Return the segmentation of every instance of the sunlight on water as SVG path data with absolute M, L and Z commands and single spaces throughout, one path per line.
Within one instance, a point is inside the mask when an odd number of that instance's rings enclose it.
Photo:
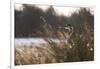
M 41 44 L 45 44 L 49 43 L 47 41 L 42 38 L 15 38 L 15 46 L 18 45 L 26 45 L 37 44 L 37 45 Z M 49 42 L 49 40 L 55 43 L 66 42 L 67 44 L 67 40 L 62 40 L 51 38 L 52 39 L 48 38 L 50 39 L 48 40 Z
M 29 45 L 33 43 L 36 44 L 46 43 L 47 42 L 43 39 L 39 38 L 16 38 L 15 41 L 15 45 Z

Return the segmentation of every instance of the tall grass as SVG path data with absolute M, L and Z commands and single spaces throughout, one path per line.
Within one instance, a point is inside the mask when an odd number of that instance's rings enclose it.
M 62 26 L 52 27 L 52 25 L 51 25 L 46 22 L 41 27 L 42 31 L 36 31 L 36 33 L 40 33 L 38 35 L 44 38 L 47 42 L 47 44 L 42 44 L 39 46 L 34 45 L 36 44 L 32 44 L 29 46 L 23 45 L 15 46 L 15 65 L 22 65 L 33 64 L 37 64 L 54 63 L 70 62 L 79 61 L 89 61 L 94 60 L 94 15 L 91 15 L 90 11 L 85 9 L 86 8 L 81 9 L 80 10 L 78 13 L 74 13 L 67 19 L 66 17 L 66 20 L 69 20 L 64 22 L 67 24 L 67 23 L 71 24 L 74 29 L 72 30 L 74 31 L 69 31 L 69 32 L 64 29 L 58 29 L 58 27 L 60 27 L 65 28 Z M 51 40 L 46 39 L 45 37 L 56 38 L 60 40 L 60 41 L 60 43 L 56 43 Z M 61 41 L 61 40 L 65 40 L 63 39 L 67 39 L 68 42 L 66 43 L 65 41 Z M 58 23 L 54 20 L 55 22 L 53 23 Z M 50 20 L 52 18 L 51 16 Z M 50 29 L 49 27 L 50 25 Z M 67 36 L 69 37 L 66 37 Z
M 16 46 L 15 51 L 15 65 L 21 65 L 34 64 L 38 64 L 53 63 L 59 63 L 69 61 L 71 60 L 72 61 L 76 61 L 80 60 L 75 58 L 78 58 L 74 56 L 73 59 L 70 58 L 70 60 L 68 56 L 70 55 L 74 55 L 72 54 L 71 53 L 71 47 L 69 45 L 71 44 L 59 43 L 59 44 L 51 42 L 53 43 L 50 43 L 50 42 L 47 44 L 41 44 L 41 46 L 36 46 L 33 44 L 29 46 Z

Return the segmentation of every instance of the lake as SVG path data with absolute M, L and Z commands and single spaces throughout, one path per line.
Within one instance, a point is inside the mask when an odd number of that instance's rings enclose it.
M 27 45 L 28 46 L 32 44 L 44 44 L 48 43 L 45 39 L 41 38 L 15 38 L 15 42 L 14 40 L 15 44 L 14 42 L 15 46 L 18 45 Z M 56 43 L 60 43 L 61 41 L 66 42 L 67 42 L 67 39 L 61 40 L 54 38 L 46 38 L 49 40 Z

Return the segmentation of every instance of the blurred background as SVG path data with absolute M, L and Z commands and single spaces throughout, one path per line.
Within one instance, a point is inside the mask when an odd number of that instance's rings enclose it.
M 94 8 L 90 7 L 64 7 L 48 5 L 42 5 L 24 4 L 15 4 L 15 11 L 14 9 L 15 15 L 15 30 L 15 47 L 16 45 L 15 54 L 15 63 L 16 65 L 23 64 L 34 64 L 45 63 L 66 62 L 85 61 L 90 61 L 94 60 Z M 29 52 L 28 51 L 36 54 L 37 53 L 38 56 L 36 56 L 38 61 L 34 62 L 36 59 L 31 55 L 29 59 L 29 57 L 25 58 L 25 55 L 22 54 Z M 46 51 L 48 48 L 49 52 L 46 54 L 44 55 L 46 60 L 39 60 L 44 57 L 39 57 L 40 50 L 43 55 L 44 53 L 48 52 Z M 37 49 L 37 52 L 32 52 L 33 51 L 29 50 L 32 48 L 35 49 Z M 20 51 L 19 50 L 20 48 L 23 52 L 24 53 L 21 53 L 19 54 Z M 53 51 L 53 52 L 52 56 L 49 55 L 52 53 L 48 53 L 50 52 Z M 25 46 L 30 46 L 32 47 L 30 49 Z M 21 61 L 22 59 L 21 54 L 25 60 Z M 50 58 L 46 57 L 47 56 L 52 57 Z M 40 49 L 36 48 L 39 46 Z M 43 50 L 45 52 L 43 53 L 42 52 Z M 22 48 L 25 47 L 25 49 Z M 45 49 L 42 48 L 46 47 L 45 48 Z M 28 52 L 24 52 L 25 51 L 27 51 Z M 31 62 L 26 62 L 29 61 Z M 22 47 L 19 47 L 20 46 Z M 46 59 L 47 58 L 49 59 Z M 46 61 L 47 60 L 49 61 Z

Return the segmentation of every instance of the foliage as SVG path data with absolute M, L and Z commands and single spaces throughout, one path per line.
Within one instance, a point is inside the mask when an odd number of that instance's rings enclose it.
M 38 53 L 37 55 L 39 56 L 38 54 L 41 54 L 39 53 L 41 51 L 42 52 L 42 55 L 41 56 L 44 54 L 45 55 L 45 57 L 43 57 L 43 59 L 44 61 L 43 62 L 41 60 L 37 62 L 37 61 L 35 62 L 35 59 L 37 60 L 36 58 L 32 58 L 32 60 L 34 60 L 34 62 L 32 62 L 32 63 L 49 63 L 49 62 L 71 62 L 71 61 L 90 61 L 90 60 L 94 60 L 94 15 L 90 13 L 90 9 L 89 8 L 80 8 L 80 10 L 76 13 L 75 11 L 71 16 L 68 17 L 63 15 L 60 16 L 56 14 L 56 12 L 54 10 L 53 6 L 51 6 L 45 12 L 43 11 L 41 9 L 34 6 L 30 6 L 30 5 L 24 5 L 24 10 L 23 11 L 17 11 L 17 10 L 15 10 L 15 38 L 27 37 L 28 38 L 28 37 L 41 37 L 44 38 L 49 43 L 49 45 L 47 45 L 46 47 L 44 46 L 45 47 L 45 50 L 41 47 L 39 48 L 32 46 L 32 49 L 34 49 L 35 50 L 36 49 L 36 52 L 32 52 L 31 55 L 30 54 L 28 54 L 28 51 L 30 51 L 30 49 L 29 48 L 26 48 L 29 49 L 29 50 L 27 50 L 27 52 L 24 52 L 24 50 L 22 52 L 19 52 L 19 50 L 17 50 L 17 47 L 16 47 L 16 51 L 15 51 L 17 53 L 16 56 L 18 55 L 18 52 L 21 54 L 20 56 L 17 56 L 20 57 L 20 59 L 18 58 L 19 60 L 17 61 L 17 57 L 16 57 L 16 61 L 17 63 L 16 64 L 19 64 L 19 62 L 18 62 L 20 60 L 22 61 L 21 55 L 24 57 L 23 60 L 25 59 L 25 63 L 26 61 L 30 61 L 29 63 L 31 63 L 31 60 L 28 60 L 29 57 L 26 57 L 26 55 L 25 56 L 23 56 L 26 53 L 28 55 L 32 56 L 32 53 L 34 57 L 36 57 L 34 56 L 34 53 Z M 62 42 L 61 44 L 59 44 L 58 45 L 52 42 L 52 41 L 49 41 L 46 39 L 48 36 L 49 38 L 56 38 L 60 40 L 62 40 L 62 39 L 68 39 L 68 44 Z M 70 31 L 65 30 L 64 28 L 66 27 L 66 24 L 70 24 L 74 29 Z M 42 59 L 42 58 L 40 58 L 38 57 L 38 61 L 39 59 Z M 72 35 L 71 36 L 69 36 L 72 33 Z M 68 36 L 69 38 L 65 37 Z M 22 48 L 19 48 L 19 49 L 22 49 Z M 61 58 L 61 61 L 60 61 L 60 58 Z M 48 59 L 48 61 L 45 60 Z M 57 46 L 59 46 L 59 48 Z M 49 59 L 48 57 L 50 57 Z M 73 34 L 72 31 L 73 31 Z M 48 50 L 48 52 L 47 51 Z

